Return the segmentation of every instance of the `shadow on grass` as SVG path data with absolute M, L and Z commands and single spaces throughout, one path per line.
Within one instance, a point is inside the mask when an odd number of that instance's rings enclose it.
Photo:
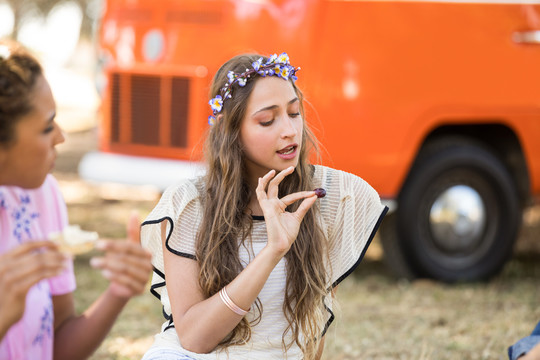
M 376 259 L 364 258 L 358 266 L 354 271 L 352 275 L 355 279 L 359 279 L 372 276 L 382 277 L 387 279 L 388 281 L 397 280 L 397 279 L 391 272 L 385 263 L 382 259 Z
M 533 278 L 540 279 L 540 253 L 519 253 L 514 255 L 508 263 L 507 263 L 500 276 L 506 279 L 514 279 Z
M 488 283 L 494 281 L 504 282 L 509 281 L 514 281 L 534 279 L 540 279 L 540 252 L 520 252 L 514 255 L 506 264 L 500 273 L 485 281 L 478 283 Z M 351 277 L 359 281 L 371 277 L 377 278 L 387 283 L 398 282 L 404 280 L 396 277 L 389 269 L 383 259 L 375 259 L 365 257 L 354 271 Z

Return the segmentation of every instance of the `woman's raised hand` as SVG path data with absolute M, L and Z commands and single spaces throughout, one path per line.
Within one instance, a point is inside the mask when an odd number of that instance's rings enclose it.
M 26 296 L 30 288 L 41 280 L 58 275 L 65 269 L 67 258 L 61 253 L 56 245 L 49 241 L 37 241 L 25 243 L 7 252 L 0 256 L 0 340 L 10 326 L 17 322 L 23 315 L 25 308 L 26 300 Z
M 264 215 L 267 228 L 268 238 L 268 246 L 271 246 L 276 252 L 282 256 L 286 254 L 297 237 L 300 225 L 305 215 L 317 199 L 314 191 L 303 191 L 287 195 L 280 199 L 278 197 L 279 189 L 279 185 L 283 179 L 294 171 L 294 167 L 291 166 L 275 175 L 275 170 L 271 170 L 264 177 L 260 178 L 256 190 L 257 199 Z M 295 212 L 290 212 L 286 211 L 286 207 L 303 198 L 303 201 Z
M 110 289 L 116 296 L 127 299 L 144 292 L 145 286 L 152 270 L 151 258 L 151 254 L 142 248 L 139 238 L 140 234 L 139 227 L 140 221 L 134 213 L 129 219 L 127 227 L 128 239 L 123 241 L 100 241 L 97 245 L 98 249 L 105 251 L 105 256 L 91 259 L 91 265 L 95 268 L 101 269 L 103 276 L 110 281 Z

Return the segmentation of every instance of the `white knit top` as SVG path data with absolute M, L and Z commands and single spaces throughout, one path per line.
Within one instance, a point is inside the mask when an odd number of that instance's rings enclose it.
M 202 177 L 184 181 L 167 189 L 158 204 L 148 216 L 142 226 L 141 237 L 143 246 L 153 253 L 154 274 L 152 280 L 151 292 L 162 301 L 164 315 L 167 321 L 163 324 L 161 333 L 156 336 L 154 345 L 177 349 L 195 359 L 302 359 L 303 355 L 295 343 L 284 355 L 282 348 L 282 335 L 288 324 L 282 310 L 286 283 L 286 259 L 282 259 L 271 273 L 259 296 L 263 309 L 261 321 L 252 327 L 252 339 L 248 345 L 228 347 L 226 353 L 222 351 L 205 354 L 195 354 L 182 348 L 174 328 L 171 307 L 167 292 L 163 261 L 163 249 L 161 237 L 161 221 L 168 221 L 167 230 L 166 251 L 195 260 L 196 235 L 203 215 L 198 193 L 203 189 Z M 328 288 L 335 286 L 353 271 L 362 258 L 387 210 L 382 204 L 376 191 L 362 179 L 354 175 L 322 166 L 315 166 L 314 177 L 314 186 L 326 189 L 326 196 L 319 199 L 322 229 L 329 243 L 331 267 L 332 271 Z M 267 240 L 266 225 L 263 219 L 254 218 L 251 241 L 246 241 L 246 246 L 240 248 L 240 259 L 246 265 L 262 250 Z M 328 311 L 327 327 L 333 319 L 330 294 L 326 300 Z M 254 313 L 246 314 L 249 320 L 253 320 Z

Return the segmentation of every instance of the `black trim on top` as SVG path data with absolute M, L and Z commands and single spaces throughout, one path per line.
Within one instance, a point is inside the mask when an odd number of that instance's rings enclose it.
M 341 276 L 332 284 L 328 290 L 329 292 L 334 288 L 342 281 L 353 272 L 363 259 L 363 258 L 373 239 L 376 233 L 389 209 L 387 206 L 385 206 L 377 222 L 374 227 L 365 247 L 364 248 L 359 258 L 352 267 Z M 325 305 L 326 310 L 330 313 L 330 317 L 325 326 L 322 333 L 321 337 L 324 336 L 329 327 L 333 321 L 335 317 L 333 311 Z
M 158 275 L 164 279 L 164 280 L 165 281 L 154 284 L 151 285 L 150 290 L 151 294 L 158 298 L 160 301 L 161 299 L 161 295 L 155 290 L 162 287 L 166 285 L 165 279 L 165 275 L 159 270 L 155 267 L 153 267 L 153 271 L 158 274 Z
M 172 322 L 172 314 L 170 314 L 170 315 L 165 312 L 164 307 L 162 309 L 162 314 L 165 319 L 169 321 L 170 325 Z
M 154 224 L 158 224 L 165 220 L 169 221 L 171 227 L 170 230 L 167 235 L 165 243 L 167 250 L 176 255 L 180 256 L 194 260 L 196 260 L 196 256 L 192 254 L 180 252 L 173 249 L 169 246 L 169 240 L 173 232 L 174 227 L 174 223 L 172 219 L 167 216 L 162 218 L 155 220 L 146 221 L 142 223 L 141 227 L 145 225 Z
M 150 286 L 150 291 L 152 295 L 153 295 L 161 301 L 161 295 L 155 290 L 157 289 L 165 286 L 166 285 L 165 281 L 154 284 Z M 170 315 L 165 312 L 164 306 L 162 306 L 162 314 L 164 318 L 170 322 L 172 321 L 172 314 Z M 153 271 L 165 280 L 165 275 L 158 269 L 154 267 L 153 266 Z
M 389 209 L 386 205 L 373 229 L 371 234 L 359 258 L 351 268 L 341 276 L 331 285 L 327 291 L 329 292 L 353 272 L 363 259 L 367 250 L 369 247 L 376 233 Z M 169 239 L 172 234 L 174 223 L 170 217 L 165 217 L 157 220 L 146 221 L 141 224 L 141 227 L 150 224 L 158 224 L 165 220 L 170 221 L 171 228 L 167 236 L 165 244 L 167 249 L 174 254 L 190 259 L 197 260 L 194 255 L 177 251 L 171 248 L 168 244 Z M 335 318 L 333 311 L 325 305 L 324 306 L 330 315 L 330 316 L 322 332 L 321 337 L 324 337 L 329 327 Z M 156 297 L 161 300 L 161 295 L 154 290 L 156 289 L 165 286 L 165 281 L 158 283 L 151 286 L 150 291 Z M 162 307 L 163 317 L 169 321 L 169 325 L 162 331 L 164 331 L 174 327 L 172 315 L 168 315 Z M 154 267 L 154 271 L 165 280 L 165 274 Z M 264 220 L 264 216 L 252 215 L 253 220 Z
M 170 321 L 169 320 L 169 325 L 166 327 L 165 328 L 163 331 L 163 332 L 171 328 L 175 328 L 175 326 L 173 322 L 172 321 L 172 317 Z
M 167 235 L 165 243 L 168 250 L 174 254 L 195 260 L 197 258 L 193 255 L 176 251 L 168 245 L 170 237 L 172 234 L 174 227 L 174 221 L 169 217 L 167 216 L 156 220 L 152 220 L 146 221 L 141 224 L 141 228 L 145 225 L 153 225 L 161 223 L 165 220 L 169 221 L 171 228 Z M 166 286 L 165 274 L 158 269 L 153 266 L 153 271 L 159 275 L 165 281 L 151 285 L 150 290 L 151 294 L 153 295 L 161 301 L 161 295 L 155 290 L 157 289 Z M 165 319 L 169 321 L 169 325 L 167 326 L 165 330 L 171 327 L 174 327 L 172 315 L 165 312 L 164 306 L 162 306 L 162 313 Z
M 321 337 L 322 338 L 324 337 L 329 327 L 334 320 L 335 318 L 335 316 L 332 310 L 328 307 L 327 308 L 326 303 L 324 306 L 330 315 L 330 317 L 325 325 L 325 326 L 322 332 Z
M 374 227 L 372 232 L 359 258 L 353 266 L 344 274 L 335 281 L 327 291 L 331 291 L 335 287 L 345 278 L 350 275 L 361 262 L 375 235 L 377 231 L 381 224 L 384 217 L 387 213 L 389 208 L 385 206 L 377 222 Z

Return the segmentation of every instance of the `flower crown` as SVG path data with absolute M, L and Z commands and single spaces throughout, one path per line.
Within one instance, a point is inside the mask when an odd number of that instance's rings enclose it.
M 229 71 L 227 75 L 228 81 L 220 91 L 221 92 L 208 102 L 214 114 L 208 117 L 208 122 L 211 126 L 215 124 L 217 114 L 221 112 L 225 100 L 232 97 L 232 86 L 236 83 L 241 87 L 245 86 L 249 78 L 254 74 L 258 74 L 263 77 L 268 76 L 277 76 L 286 80 L 291 79 L 295 81 L 297 80 L 295 73 L 301 68 L 290 65 L 288 56 L 285 52 L 279 55 L 274 54 L 269 58 L 267 62 L 263 64 L 263 57 L 252 63 L 252 69 L 246 69 L 246 71 L 240 74 Z

